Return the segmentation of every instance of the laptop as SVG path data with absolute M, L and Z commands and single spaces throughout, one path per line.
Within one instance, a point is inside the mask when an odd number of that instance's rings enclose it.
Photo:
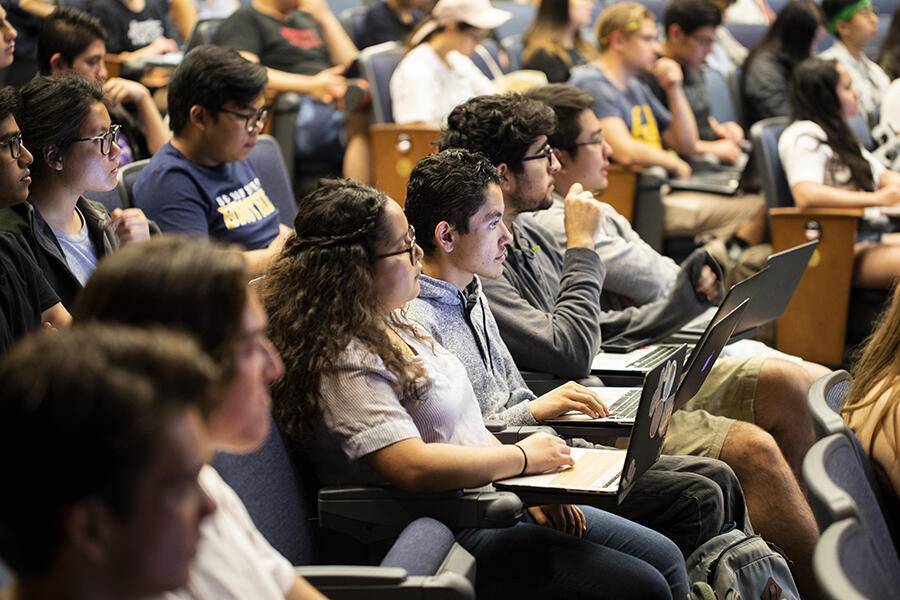
M 696 346 L 687 361 L 683 376 L 680 381 L 675 394 L 675 411 L 681 408 L 699 391 L 718 357 L 733 333 L 741 322 L 743 314 L 748 304 L 746 299 L 743 303 L 713 325 Z M 583 413 L 572 411 L 557 418 L 541 421 L 553 427 L 566 429 L 558 433 L 566 435 L 580 436 L 576 428 L 600 424 L 632 426 L 638 410 L 637 403 L 632 399 L 640 394 L 642 388 L 602 387 L 590 387 L 598 393 L 610 411 L 609 417 L 593 418 Z M 672 360 L 683 361 L 683 357 L 676 353 Z M 611 403 L 607 401 L 607 397 L 612 399 Z
M 690 177 L 682 179 L 670 179 L 668 183 L 672 190 L 693 191 L 704 192 L 723 195 L 735 195 L 739 188 L 749 160 L 749 154 L 743 152 L 734 165 L 721 165 L 704 162 L 692 163 L 692 172 Z
M 717 309 L 712 308 L 698 316 L 682 328 L 679 333 L 698 335 L 702 335 L 710 324 L 723 317 L 746 299 L 751 301 L 745 313 L 738 334 L 781 317 L 792 297 L 818 244 L 818 240 L 809 242 L 769 256 L 763 270 L 732 287 L 728 294 Z
M 593 498 L 607 498 L 620 503 L 630 490 L 637 479 L 656 462 L 674 409 L 675 385 L 681 373 L 682 361 L 673 359 L 660 364 L 646 375 L 637 414 L 627 450 L 572 448 L 572 454 L 576 465 L 545 474 L 521 476 L 498 481 L 493 484 L 496 489 L 515 492 L 527 504 L 560 502 L 560 492 L 566 492 Z

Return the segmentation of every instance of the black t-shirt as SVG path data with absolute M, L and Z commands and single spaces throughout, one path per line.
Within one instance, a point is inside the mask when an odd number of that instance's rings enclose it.
M 699 140 L 714 141 L 719 139 L 709 122 L 711 110 L 708 90 L 701 70 L 682 66 L 683 78 L 683 88 L 687 99 L 690 105 L 698 126 Z M 660 85 L 656 77 L 649 73 L 645 73 L 640 76 L 641 81 L 645 83 L 656 97 L 668 108 L 668 99 L 665 91 Z
M 163 0 L 146 0 L 144 9 L 138 13 L 132 12 L 118 0 L 94 0 L 91 11 L 101 22 L 107 34 L 106 48 L 109 53 L 133 52 L 148 45 L 163 36 L 178 40 L 178 34 L 168 17 L 168 4 Z
M 286 21 L 264 14 L 250 6 L 243 6 L 233 13 L 221 26 L 216 35 L 216 44 L 252 53 L 258 57 L 261 64 L 267 67 L 291 73 L 311 76 L 333 65 L 317 24 L 306 12 L 294 11 L 289 14 Z
M 526 69 L 538 70 L 546 74 L 549 83 L 563 83 L 567 82 L 570 76 L 570 69 L 575 66 L 581 65 L 586 63 L 586 58 L 573 49 L 566 49 L 571 62 L 567 64 L 565 60 L 557 54 L 549 52 L 542 48 L 537 48 L 521 68 Z
M 2 232 L 0 236 L 0 353 L 4 352 L 14 341 L 40 326 L 42 312 L 58 303 L 58 297 L 44 277 L 42 271 L 10 233 Z
M 355 32 L 356 36 L 356 45 L 360 50 L 364 48 L 388 41 L 404 41 L 414 28 L 421 22 L 425 15 L 417 10 L 413 10 L 413 21 L 405 24 L 392 9 L 382 0 L 369 8 L 362 19 L 360 30 Z

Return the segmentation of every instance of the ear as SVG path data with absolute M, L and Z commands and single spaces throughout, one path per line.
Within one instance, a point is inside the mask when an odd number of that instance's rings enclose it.
M 569 162 L 572 161 L 572 157 L 568 151 L 554 147 L 552 150 L 558 161 L 560 165 L 559 173 L 565 173 Z
M 671 24 L 666 32 L 666 39 L 678 42 L 684 37 L 684 33 L 680 25 L 674 23 Z
M 52 75 L 56 75 L 68 70 L 72 67 L 64 58 L 61 53 L 56 53 L 51 56 L 49 61 L 50 73 Z
M 101 564 L 109 560 L 113 530 L 113 518 L 106 506 L 98 498 L 88 498 L 78 502 L 67 510 L 63 516 L 63 525 L 68 543 L 75 547 L 79 555 L 83 556 L 95 564 Z
M 510 169 L 506 163 L 501 163 L 495 166 L 502 179 L 500 184 L 501 190 L 504 194 L 515 189 L 515 183 Z
M 458 234 L 457 230 L 446 221 L 442 221 L 435 227 L 434 237 L 437 247 L 441 249 L 443 252 L 448 254 L 453 252 L 456 239 Z
M 192 105 L 189 110 L 188 121 L 202 131 L 206 129 L 210 116 L 207 110 L 203 107 L 199 105 Z
M 63 159 L 61 150 L 56 145 L 52 144 L 44 147 L 42 150 L 44 162 L 51 168 L 58 171 L 61 171 L 63 167 Z

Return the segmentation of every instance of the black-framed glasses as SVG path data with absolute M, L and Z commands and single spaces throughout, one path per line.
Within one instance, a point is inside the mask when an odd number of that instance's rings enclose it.
M 267 120 L 270 109 L 270 105 L 264 105 L 260 110 L 255 113 L 244 113 L 224 108 L 220 108 L 220 111 L 236 116 L 245 120 L 245 128 L 247 133 L 251 133 L 257 128 L 261 129 L 264 127 Z
M 602 146 L 605 142 L 605 136 L 601 131 L 596 138 L 589 141 L 581 142 L 576 142 L 572 143 L 569 147 L 574 148 L 586 146 L 593 146 L 591 145 Z
M 414 229 L 413 225 L 409 225 L 407 235 L 410 239 L 410 243 L 408 247 L 398 251 L 394 252 L 374 255 L 376 259 L 385 258 L 401 255 L 407 253 L 409 257 L 411 265 L 415 265 L 416 261 L 415 253 L 416 243 L 415 229 Z
M 99 141 L 100 143 L 100 151 L 102 155 L 109 155 L 113 143 L 118 141 L 118 136 L 122 125 L 115 124 L 110 127 L 109 130 L 99 135 L 87 138 L 83 138 L 72 140 L 72 142 Z
M 532 160 L 545 159 L 548 161 L 548 165 L 552 167 L 553 157 L 553 149 L 548 143 L 539 153 L 534 155 L 529 156 L 525 156 L 520 160 L 523 162 Z
M 11 158 L 14 160 L 18 159 L 21 155 L 23 137 L 21 131 L 8 138 L 0 141 L 0 145 L 6 145 L 9 150 Z

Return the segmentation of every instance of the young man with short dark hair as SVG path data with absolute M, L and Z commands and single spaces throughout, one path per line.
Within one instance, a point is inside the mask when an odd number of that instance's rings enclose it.
M 865 47 L 874 41 L 878 34 L 878 16 L 872 6 L 871 0 L 823 0 L 821 6 L 828 30 L 836 39 L 833 45 L 819 55 L 820 58 L 839 60 L 849 71 L 853 84 L 859 95 L 859 110 L 866 118 L 870 127 L 876 125 L 881 106 L 882 97 L 891 83 L 890 78 L 883 69 L 866 55 Z
M 57 328 L 69 325 L 70 317 L 53 288 L 47 281 L 34 255 L 25 250 L 27 244 L 12 233 L 2 232 L 0 236 L 0 278 L 4 283 L 0 288 L 0 354 L 14 341 L 45 322 Z M 33 157 L 22 142 L 21 132 L 13 115 L 20 102 L 18 90 L 9 86 L 0 88 L 0 208 L 15 206 L 26 201 L 31 180 L 29 170 Z
M 268 107 L 264 105 L 263 90 L 268 79 L 264 68 L 243 58 L 235 50 L 204 44 L 189 52 L 174 74 L 169 85 L 169 119 L 174 135 L 172 140 L 161 148 L 142 171 L 134 186 L 135 207 L 140 208 L 166 232 L 183 232 L 208 236 L 219 241 L 241 245 L 252 275 L 260 275 L 279 250 L 290 229 L 280 223 L 278 210 L 262 186 L 256 171 L 248 157 L 267 118 Z
M 576 182 L 566 195 L 564 216 L 568 247 L 563 251 L 552 234 L 537 223 L 529 213 L 550 206 L 559 163 L 546 138 L 555 131 L 557 118 L 548 105 L 514 94 L 477 97 L 453 109 L 439 143 L 439 149 L 462 148 L 486 155 L 504 179 L 500 185 L 504 203 L 503 223 L 511 230 L 513 239 L 506 247 L 506 260 L 501 277 L 482 281 L 502 336 L 518 366 L 566 377 L 586 377 L 600 341 L 604 308 L 601 297 L 605 271 L 593 244 L 602 222 L 600 204 Z M 784 360 L 755 358 L 718 361 L 714 373 L 687 408 L 675 412 L 662 452 L 717 457 L 733 468 L 742 484 L 754 527 L 784 548 L 798 562 L 795 576 L 802 591 L 812 594 L 815 587 L 810 561 L 818 534 L 813 516 L 793 473 L 814 438 L 805 400 L 811 379 L 807 372 Z
M 105 96 L 104 101 L 109 111 L 112 122 L 124 126 L 116 144 L 120 147 L 119 162 L 120 166 L 134 161 L 148 158 L 167 142 L 171 136 L 148 89 L 138 82 L 117 77 L 109 78 L 105 65 L 106 51 L 106 33 L 98 19 L 84 12 L 71 7 L 59 7 L 45 19 L 38 37 L 38 66 L 42 75 L 56 75 L 69 72 L 74 72 L 103 86 Z M 132 105 L 136 111 L 136 118 L 125 106 Z
M 424 253 L 419 296 L 408 305 L 407 313 L 461 360 L 472 383 L 485 419 L 512 426 L 531 425 L 573 410 L 595 417 L 608 415 L 605 406 L 590 389 L 571 381 L 537 398 L 527 387 L 503 340 L 481 288 L 481 277 L 492 279 L 501 276 L 508 243 L 513 239 L 502 218 L 504 209 L 500 175 L 485 157 L 462 150 L 445 150 L 422 159 L 411 172 L 405 208 L 410 223 L 419 233 L 417 240 Z M 735 522 L 742 528 L 745 509 L 740 487 L 730 468 L 716 460 L 697 457 L 665 457 L 636 483 L 626 502 L 613 512 L 664 533 L 676 543 L 685 555 L 719 532 L 724 523 Z
M 15 574 L 9 597 L 18 600 L 143 598 L 184 585 L 197 548 L 201 523 L 216 507 L 197 480 L 201 468 L 212 456 L 201 414 L 216 376 L 215 367 L 192 340 L 181 334 L 92 325 L 59 332 L 41 332 L 23 340 L 0 359 L 0 457 L 7 493 L 0 495 L 0 557 Z
M 682 88 L 692 111 L 697 125 L 698 137 L 695 148 L 698 154 L 711 154 L 723 164 L 732 164 L 741 156 L 744 133 L 739 124 L 733 122 L 719 123 L 711 114 L 710 100 L 703 74 L 701 70 L 716 41 L 716 29 L 721 23 L 721 11 L 711 0 L 673 0 L 666 9 L 663 21 L 665 40 L 662 46 L 662 56 L 672 59 L 682 68 Z M 656 77 L 651 73 L 643 73 L 639 77 L 661 103 L 668 108 L 668 95 Z

